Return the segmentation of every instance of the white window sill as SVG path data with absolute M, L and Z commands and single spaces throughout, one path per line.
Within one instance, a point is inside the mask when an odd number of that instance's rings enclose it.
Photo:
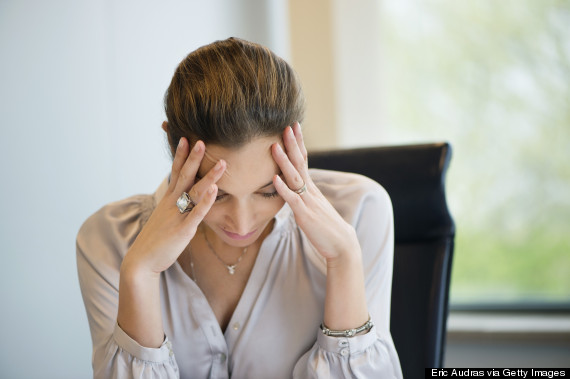
M 448 318 L 447 325 L 447 330 L 449 334 L 524 334 L 559 335 L 570 336 L 570 314 L 549 314 L 508 312 L 504 313 L 496 312 L 455 312 L 451 311 Z

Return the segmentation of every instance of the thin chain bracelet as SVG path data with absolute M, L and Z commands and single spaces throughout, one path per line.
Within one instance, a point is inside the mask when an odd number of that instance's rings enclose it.
M 335 337 L 352 337 L 361 332 L 366 330 L 368 332 L 374 325 L 373 321 L 369 317 L 368 321 L 360 327 L 354 329 L 340 330 L 332 330 L 325 326 L 323 322 L 320 326 L 323 333 L 328 336 Z

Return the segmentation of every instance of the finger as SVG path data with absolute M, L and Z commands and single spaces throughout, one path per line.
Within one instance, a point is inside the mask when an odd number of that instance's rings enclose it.
M 192 150 L 187 158 L 184 163 L 180 171 L 176 181 L 175 186 L 174 192 L 179 195 L 183 192 L 187 192 L 189 188 L 191 188 L 194 183 L 196 174 L 197 173 L 205 151 L 205 144 L 201 141 L 197 141 Z
M 284 132 L 284 143 L 289 159 L 294 166 L 305 179 L 307 174 L 306 162 L 297 143 L 296 137 L 291 127 L 287 127 Z
M 288 187 L 293 191 L 299 189 L 305 185 L 306 183 L 297 169 L 293 165 L 289 159 L 288 155 L 285 153 L 279 144 L 275 143 L 272 147 L 273 158 L 280 168 L 282 172 Z
M 224 160 L 219 160 L 208 172 L 205 176 L 193 185 L 189 192 L 190 197 L 194 203 L 200 202 L 202 198 L 212 185 L 218 182 L 218 180 L 222 177 L 227 165 Z
M 172 168 L 169 185 L 168 189 L 172 192 L 174 189 L 178 179 L 179 173 L 183 166 L 186 159 L 187 159 L 189 152 L 189 145 L 187 139 L 183 137 L 180 139 L 176 149 L 175 154 L 173 161 Z
M 274 186 L 281 197 L 290 205 L 292 210 L 297 214 L 301 213 L 306 210 L 306 206 L 304 202 L 301 197 L 291 190 L 287 184 L 283 181 L 279 175 L 275 175 L 273 181 Z
M 297 144 L 300 150 L 304 160 L 307 162 L 308 153 L 307 152 L 302 133 L 301 127 L 299 122 L 296 122 L 293 126 L 293 131 L 296 138 Z
M 195 231 L 200 224 L 211 208 L 215 200 L 217 193 L 217 184 L 213 184 L 206 189 L 202 198 L 192 210 L 186 218 L 187 226 Z

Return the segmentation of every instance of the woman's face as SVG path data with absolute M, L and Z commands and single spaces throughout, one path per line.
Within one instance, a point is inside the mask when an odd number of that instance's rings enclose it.
M 281 173 L 271 154 L 271 146 L 275 143 L 282 143 L 280 136 L 258 138 L 238 149 L 225 148 L 218 145 L 206 145 L 206 152 L 198 173 L 199 177 L 203 177 L 215 164 L 218 160 L 222 159 L 226 161 L 227 167 L 221 179 L 217 182 L 218 188 L 218 194 L 215 202 L 203 221 L 208 227 L 214 231 L 221 242 L 234 247 L 243 247 L 248 246 L 255 242 L 270 224 L 276 214 L 284 206 L 284 201 L 278 194 L 273 184 L 273 176 Z

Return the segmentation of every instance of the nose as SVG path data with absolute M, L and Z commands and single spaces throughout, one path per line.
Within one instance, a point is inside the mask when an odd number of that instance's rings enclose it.
M 254 219 L 255 211 L 252 204 L 246 200 L 242 200 L 234 199 L 234 200 L 228 210 L 226 216 L 229 222 L 229 225 L 234 229 L 230 231 L 241 235 L 245 235 L 253 230 L 255 220 Z

